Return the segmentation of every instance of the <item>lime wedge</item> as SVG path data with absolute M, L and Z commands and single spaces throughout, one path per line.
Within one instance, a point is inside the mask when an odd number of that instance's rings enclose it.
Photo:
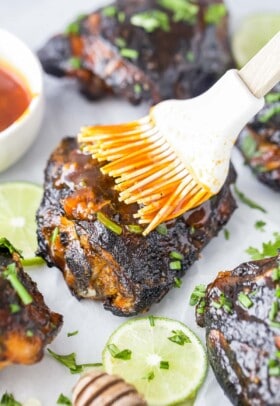
M 27 265 L 32 265 L 37 264 L 39 260 L 35 256 L 35 252 L 37 248 L 36 225 L 35 216 L 42 197 L 42 189 L 40 186 L 26 182 L 8 182 L 0 184 L 0 236 L 5 237 L 11 242 L 14 247 L 21 251 Z
M 182 323 L 174 320 L 160 317 L 131 319 L 121 325 L 110 337 L 103 352 L 103 365 L 106 372 L 118 375 L 136 387 L 150 405 L 169 405 L 185 401 L 194 396 L 204 380 L 207 369 L 207 361 L 204 349 L 199 339 L 189 328 Z
M 280 30 L 280 13 L 263 13 L 261 14 L 256 14 L 246 17 L 242 22 L 240 26 L 234 34 L 232 40 L 232 50 L 235 61 L 239 67 L 243 66 Z

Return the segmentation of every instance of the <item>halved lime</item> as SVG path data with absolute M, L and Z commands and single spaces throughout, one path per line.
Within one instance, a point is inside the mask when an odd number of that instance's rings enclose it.
M 150 405 L 167 405 L 176 404 L 194 396 L 204 380 L 207 369 L 207 360 L 204 348 L 196 335 L 183 323 L 171 319 L 160 317 L 144 317 L 130 320 L 121 325 L 110 337 L 103 352 L 103 365 L 106 372 L 118 375 L 136 387 Z
M 42 197 L 42 188 L 36 184 L 25 182 L 8 182 L 0 184 L 0 236 L 5 237 L 12 243 L 14 247 L 22 252 L 26 265 L 33 265 L 43 261 L 34 255 L 37 248 L 36 225 L 35 216 Z
M 250 15 L 243 20 L 240 26 L 234 34 L 232 38 L 232 49 L 233 55 L 238 66 L 241 67 L 245 65 L 273 36 L 280 30 L 280 13 L 264 13 L 258 14 Z

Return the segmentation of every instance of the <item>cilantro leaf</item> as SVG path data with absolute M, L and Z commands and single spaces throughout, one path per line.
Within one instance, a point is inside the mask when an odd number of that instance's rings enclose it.
M 278 251 L 279 249 L 280 251 L 280 233 L 275 233 L 273 234 L 275 238 L 274 241 L 270 241 L 262 243 L 262 249 L 259 249 L 255 247 L 251 247 L 251 246 L 244 252 L 248 253 L 251 257 L 251 259 L 256 260 L 277 255 Z
M 22 404 L 14 399 L 14 398 L 13 394 L 5 392 L 0 401 L 0 406 L 22 406 Z
M 240 200 L 242 202 L 251 208 L 254 209 L 261 211 L 264 213 L 268 212 L 261 206 L 249 198 L 242 192 L 238 189 L 236 185 L 234 185 L 234 189 L 235 193 Z
M 68 368 L 72 374 L 81 373 L 83 372 L 86 367 L 93 367 L 102 366 L 102 364 L 100 363 L 79 364 L 76 363 L 76 353 L 71 353 L 67 355 L 60 355 L 48 348 L 49 349 L 47 349 L 51 356 L 55 359 L 60 363 Z
M 59 396 L 59 398 L 58 398 L 56 403 L 60 405 L 63 405 L 72 406 L 72 403 L 70 399 L 61 393 Z

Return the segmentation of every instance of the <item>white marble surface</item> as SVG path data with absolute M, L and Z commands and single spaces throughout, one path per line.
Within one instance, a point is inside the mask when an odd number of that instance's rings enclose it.
M 268 214 L 263 214 L 240 203 L 227 227 L 231 234 L 230 240 L 226 242 L 222 233 L 213 240 L 203 252 L 201 259 L 188 271 L 181 289 L 173 289 L 160 304 L 153 306 L 152 314 L 172 317 L 184 322 L 194 329 L 200 337 L 204 340 L 204 331 L 195 325 L 193 308 L 188 307 L 188 297 L 196 284 L 209 282 L 220 270 L 229 269 L 248 259 L 248 255 L 244 251 L 249 245 L 260 246 L 261 242 L 268 240 L 274 231 L 280 231 L 280 212 L 279 208 L 280 196 L 257 182 L 243 164 L 239 154 L 234 152 L 234 161 L 239 174 L 238 183 L 239 188 L 266 208 Z M 75 134 L 81 125 L 100 122 L 115 122 L 140 117 L 148 108 L 144 106 L 133 107 L 124 102 L 109 99 L 95 103 L 89 103 L 75 92 L 75 86 L 67 81 L 61 81 L 45 76 L 46 108 L 44 121 L 38 138 L 27 154 L 14 166 L 0 175 L 0 181 L 25 180 L 42 183 L 45 164 L 50 153 L 64 136 Z M 41 268 L 30 270 L 31 275 L 37 282 L 49 306 L 53 309 L 62 313 L 65 321 L 62 331 L 50 347 L 59 353 L 77 352 L 78 362 L 100 362 L 101 351 L 109 335 L 123 320 L 103 310 L 102 305 L 98 303 L 80 302 L 71 296 L 57 269 Z M 68 21 L 82 12 L 88 11 L 108 2 L 100 0 L 39 0 L 0 0 L 0 26 L 16 34 L 34 50 L 44 43 L 48 37 L 64 28 Z M 69 396 L 77 377 L 69 374 L 67 370 L 46 355 L 39 364 L 32 366 L 12 366 L 0 372 L 0 395 L 6 390 L 14 393 L 21 402 L 33 396 L 40 399 L 43 406 L 54 406 L 58 397 L 61 392 Z M 231 13 L 232 30 L 236 27 L 242 17 L 255 11 L 273 10 L 280 12 L 280 0 L 228 0 Z M 216 381 L 210 369 L 206 381 L 199 394 L 194 406 L 203 406 L 230 405 Z M 254 222 L 261 219 L 267 222 L 266 232 L 262 233 L 254 229 Z M 79 329 L 79 335 L 67 339 L 67 332 Z

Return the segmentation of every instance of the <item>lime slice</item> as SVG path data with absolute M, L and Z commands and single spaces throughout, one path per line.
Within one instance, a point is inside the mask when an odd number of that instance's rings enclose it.
M 182 402 L 194 396 L 204 380 L 207 369 L 207 361 L 204 349 L 199 339 L 189 328 L 182 323 L 174 320 L 160 317 L 144 317 L 131 320 L 121 325 L 110 337 L 103 352 L 103 365 L 106 372 L 118 375 L 136 387 L 150 405 L 168 405 Z
M 243 66 L 280 30 L 280 13 L 263 13 L 261 14 L 256 14 L 246 17 L 242 22 L 240 26 L 234 34 L 232 40 L 232 51 L 236 62 L 239 67 Z
M 0 236 L 6 237 L 14 246 L 16 248 L 21 251 L 23 256 L 26 261 L 25 264 L 33 265 L 38 263 L 38 258 L 34 256 L 37 248 L 36 225 L 35 216 L 42 197 L 42 188 L 39 186 L 31 183 L 23 182 L 9 182 L 0 184 Z

